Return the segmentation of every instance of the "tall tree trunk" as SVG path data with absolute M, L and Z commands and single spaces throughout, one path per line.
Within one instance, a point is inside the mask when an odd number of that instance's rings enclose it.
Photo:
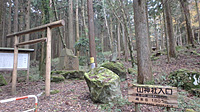
M 6 12 L 5 14 L 6 10 L 6 2 L 3 2 L 3 9 L 2 9 L 4 13 L 2 13 L 2 47 L 5 47 L 6 45 L 6 39 L 5 34 L 6 20 Z
M 185 17 L 186 25 L 188 40 L 188 44 L 192 44 L 193 47 L 194 45 L 193 37 L 192 33 L 191 22 L 190 17 L 189 8 L 187 0 L 179 0 L 183 9 Z
M 199 27 L 200 29 L 200 14 L 197 0 L 195 0 L 196 9 L 198 18 Z M 200 31 L 199 29 L 198 36 L 198 40 L 197 38 L 199 44 L 200 42 Z
M 26 30 L 29 29 L 30 29 L 30 2 L 32 1 L 28 0 L 27 3 L 26 12 L 25 10 L 26 15 L 25 13 L 25 18 Z M 26 34 L 25 37 L 25 41 L 28 41 L 30 38 L 30 34 Z M 24 47 L 28 49 L 29 47 L 29 45 L 24 45 L 26 46 Z
M 79 5 L 78 0 L 76 0 L 76 42 L 80 41 L 79 40 L 79 9 L 78 11 Z M 76 56 L 79 56 L 79 51 L 76 50 Z
M 14 21 L 14 32 L 18 32 L 18 0 L 15 0 L 15 8 Z
M 166 32 L 168 32 L 166 24 L 167 24 L 166 19 L 166 12 L 165 7 L 166 7 L 164 3 L 165 3 L 165 0 L 163 0 L 161 1 L 164 8 L 163 13 L 164 27 L 165 39 L 166 43 L 167 57 L 168 63 L 170 60 L 169 51 L 168 38 L 168 33 Z
M 104 15 L 105 23 L 107 30 L 109 40 L 110 44 L 110 50 L 112 51 L 113 48 L 112 43 L 113 42 L 111 37 L 111 33 L 108 23 L 107 16 L 105 8 L 105 0 L 102 0 L 103 4 L 103 9 Z
M 85 10 L 85 4 L 84 0 L 81 0 L 81 8 L 82 12 L 81 10 L 82 14 L 83 24 L 85 35 L 86 38 L 88 38 L 88 28 L 86 24 Z
M 97 64 L 96 51 L 95 37 L 94 30 L 94 20 L 93 5 L 93 0 L 87 0 L 88 13 L 88 17 L 89 31 L 89 43 L 90 53 L 90 57 L 93 57 L 94 59 L 94 61 L 96 65 L 95 65 L 97 68 Z
M 124 48 L 125 57 L 125 61 L 128 62 L 128 54 L 127 41 L 125 33 L 125 27 L 123 23 L 121 23 L 122 29 L 123 42 Z
M 171 14 L 171 9 L 169 4 L 170 4 L 169 0 L 165 0 L 164 4 L 164 8 L 166 16 L 167 27 L 167 31 L 169 39 L 169 53 L 170 57 L 176 57 L 175 42 L 174 34 L 173 27 L 172 19 Z
M 69 18 L 68 19 L 69 23 L 68 21 L 69 26 L 68 24 L 69 27 L 68 28 L 69 33 L 68 31 L 69 35 L 68 38 L 69 36 L 68 46 L 69 44 L 69 49 L 72 49 L 74 52 L 74 45 L 75 43 L 74 34 L 73 19 L 73 0 L 69 0 L 69 4 L 68 15 Z
M 120 22 L 118 22 L 118 27 L 117 31 L 118 37 L 117 35 L 118 39 L 118 42 L 117 40 L 118 44 L 118 57 L 120 61 L 121 58 L 121 51 L 120 38 L 121 37 L 120 30 L 121 30 L 120 27 Z
M 164 49 L 164 43 L 163 30 L 164 23 L 163 22 L 162 16 L 160 14 L 160 19 L 161 29 L 161 33 L 160 31 L 161 35 L 161 49 Z
M 12 28 L 11 23 L 12 19 L 11 21 L 12 15 L 12 7 L 11 3 L 12 5 L 11 0 L 9 0 L 9 9 L 8 22 L 8 34 L 11 34 L 11 28 Z M 11 38 L 7 38 L 7 47 L 13 47 L 11 45 L 12 43 Z
M 154 34 L 156 41 L 156 48 L 158 51 L 159 47 L 158 37 L 157 30 L 157 24 L 155 16 L 154 18 Z
M 138 69 L 138 73 L 137 82 L 141 84 L 143 84 L 145 82 L 151 82 L 152 80 L 152 66 L 150 58 L 149 42 L 148 35 L 148 31 L 147 27 L 148 27 L 147 23 L 146 6 L 146 0 L 133 0 L 134 13 L 135 29 L 136 36 L 137 48 L 137 55 Z

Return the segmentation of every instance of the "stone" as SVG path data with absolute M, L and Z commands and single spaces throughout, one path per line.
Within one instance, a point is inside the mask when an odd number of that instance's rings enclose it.
M 58 74 L 62 75 L 65 79 L 84 79 L 84 73 L 86 72 L 82 71 L 76 70 L 71 70 L 69 71 L 52 71 L 52 74 Z
M 179 87 L 181 87 L 186 90 L 191 90 L 191 88 L 200 88 L 200 73 L 198 72 L 196 72 L 184 69 L 180 69 L 178 70 L 170 73 L 170 74 L 168 78 L 169 78 L 168 84 L 172 86 Z
M 65 80 L 65 78 L 60 74 L 56 74 L 58 75 L 51 75 L 51 82 L 61 82 Z
M 71 49 L 64 48 L 61 53 L 60 57 L 59 58 L 59 65 L 58 69 L 61 70 L 79 70 L 79 61 L 78 57 L 74 55 Z
M 114 63 L 115 62 L 107 62 L 103 64 L 102 67 L 104 67 L 112 71 L 117 74 L 120 78 L 121 80 L 126 79 L 126 69 L 123 64 L 118 62 Z
M 92 101 L 102 103 L 106 103 L 104 104 L 111 103 L 117 101 L 122 98 L 122 94 L 120 88 L 120 80 L 119 76 L 110 70 L 106 68 L 102 67 L 98 68 L 96 68 L 91 70 L 89 73 L 85 73 L 84 77 L 87 83 L 91 96 Z
M 7 82 L 2 74 L 0 74 L 0 86 L 8 85 L 7 84 Z

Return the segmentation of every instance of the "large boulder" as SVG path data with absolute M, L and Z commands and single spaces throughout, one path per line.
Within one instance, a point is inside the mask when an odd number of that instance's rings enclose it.
M 7 84 L 7 82 L 1 73 L 0 76 L 0 86 L 8 85 Z
M 62 70 L 79 70 L 79 61 L 78 57 L 74 55 L 71 49 L 64 48 L 61 53 L 61 54 L 59 58 L 59 68 L 57 69 Z
M 126 69 L 122 63 L 116 62 L 107 62 L 102 65 L 101 66 L 108 69 L 112 71 L 119 76 L 121 80 L 124 79 L 126 79 Z
M 86 81 L 89 88 L 90 93 L 91 95 L 91 99 L 95 102 L 106 103 L 110 103 L 122 98 L 122 94 L 120 88 L 120 79 L 118 75 L 108 69 L 101 67 L 100 68 L 96 68 L 92 70 L 88 73 L 85 73 L 84 77 Z
M 180 69 L 178 70 L 170 73 L 170 74 L 168 78 L 169 78 L 168 84 L 172 86 L 181 87 L 186 90 L 191 90 L 193 88 L 200 88 L 200 73 L 198 72 L 196 72 L 184 69 Z

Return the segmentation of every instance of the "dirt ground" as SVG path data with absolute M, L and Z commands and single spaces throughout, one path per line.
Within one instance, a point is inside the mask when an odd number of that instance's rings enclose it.
M 93 103 L 91 100 L 88 88 L 85 80 L 66 80 L 60 83 L 51 83 L 51 90 L 59 90 L 59 92 L 55 94 L 51 94 L 50 97 L 45 97 L 45 95 L 39 95 L 39 94 L 45 91 L 45 84 L 44 80 L 32 81 L 28 83 L 24 82 L 17 83 L 17 93 L 14 97 L 10 94 L 11 90 L 11 84 L 4 86 L 0 87 L 1 91 L 0 92 L 0 100 L 5 99 L 16 97 L 19 97 L 27 95 L 38 95 L 38 101 L 39 99 L 38 108 L 38 112 L 105 112 L 109 111 L 114 112 L 135 112 L 134 104 L 127 101 L 128 89 L 128 82 L 132 82 L 136 81 L 136 75 L 132 75 L 127 73 L 127 80 L 121 82 L 121 89 L 123 96 L 124 100 L 115 104 L 106 105 L 106 104 Z M 172 59 L 168 64 L 166 55 L 161 55 L 157 60 L 152 62 L 153 65 L 152 68 L 155 84 L 162 85 L 166 85 L 167 77 L 169 73 L 178 69 L 187 69 L 200 72 L 200 56 L 191 53 L 190 50 L 194 50 L 198 53 L 200 53 L 200 47 L 195 49 L 185 50 L 179 51 L 176 59 Z M 175 109 L 171 109 L 171 111 L 184 111 L 187 109 L 192 109 L 196 111 L 200 111 L 200 98 L 197 97 L 180 88 L 178 89 L 179 95 L 179 108 Z M 24 111 L 30 109 L 34 107 L 34 99 L 28 99 L 24 100 L 15 101 L 7 103 L 0 104 L 0 112 L 19 112 Z M 166 111 L 166 108 L 147 105 L 140 105 L 141 112 L 162 112 Z M 132 64 L 123 62 L 126 68 L 130 68 Z

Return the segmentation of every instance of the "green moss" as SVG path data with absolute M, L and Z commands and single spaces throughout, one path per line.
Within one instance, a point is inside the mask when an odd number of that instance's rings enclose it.
M 50 93 L 51 95 L 56 94 L 60 92 L 59 90 L 54 90 L 50 91 Z
M 62 75 L 58 74 L 60 75 L 51 75 L 51 82 L 60 82 L 65 80 L 65 79 Z
M 4 76 L 0 74 L 0 86 L 8 85 L 7 84 L 7 83 L 4 77 L 2 77 Z
M 108 82 L 108 83 L 113 81 L 114 80 L 118 79 L 120 77 L 116 75 L 111 71 L 102 67 L 99 68 L 96 68 L 92 70 L 88 73 L 84 73 L 86 74 L 84 75 L 86 78 L 91 80 L 92 81 L 97 82 L 95 83 L 104 82 Z
M 198 79 L 200 78 L 200 73 L 184 69 L 180 69 L 178 70 L 170 73 L 170 74 L 168 78 L 169 78 L 168 84 L 173 85 L 171 86 L 181 87 L 186 90 L 191 90 L 191 88 L 200 88 L 200 83 Z
M 123 64 L 118 62 L 114 63 L 115 62 L 108 62 L 104 63 L 101 67 L 102 67 L 106 68 L 112 71 L 117 74 L 120 78 L 121 79 L 125 79 L 126 77 L 126 70 Z
M 192 109 L 186 109 L 185 112 L 197 112 Z

